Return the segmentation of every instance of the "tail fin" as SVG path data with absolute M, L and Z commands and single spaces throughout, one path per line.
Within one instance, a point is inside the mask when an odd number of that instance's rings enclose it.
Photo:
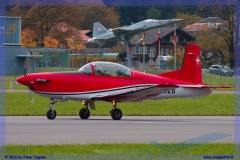
M 200 57 L 200 49 L 198 45 L 190 43 L 188 43 L 186 47 L 185 55 L 184 58 L 181 70 L 177 70 L 160 74 L 159 75 L 167 78 L 171 78 L 175 79 L 192 83 L 197 84 L 202 84 L 202 75 Z
M 108 32 L 108 30 L 99 22 L 95 22 L 93 25 L 93 37 L 96 37 L 100 35 Z

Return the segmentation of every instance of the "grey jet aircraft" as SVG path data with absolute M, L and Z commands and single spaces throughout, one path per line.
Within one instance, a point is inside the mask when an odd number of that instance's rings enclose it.
M 156 28 L 158 28 L 182 21 L 184 19 L 171 19 L 163 20 L 147 19 L 134 24 L 128 25 L 130 26 L 125 26 L 111 29 L 107 29 L 99 22 L 95 22 L 93 25 L 93 37 L 87 41 L 96 43 L 101 46 L 107 42 L 116 39 L 120 39 L 123 41 L 128 40 L 133 36 L 140 33 Z

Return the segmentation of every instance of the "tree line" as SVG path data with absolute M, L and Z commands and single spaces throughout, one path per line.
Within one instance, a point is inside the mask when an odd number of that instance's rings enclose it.
M 79 50 L 84 46 L 82 43 L 81 39 L 78 35 L 79 30 L 92 30 L 92 24 L 97 21 L 101 22 L 106 28 L 113 28 L 121 26 L 128 25 L 147 19 L 162 19 L 181 18 L 185 20 L 181 23 L 177 25 L 181 27 L 194 23 L 208 17 L 219 17 L 229 22 L 223 27 L 201 32 L 197 35 L 197 43 L 200 45 L 202 53 L 202 60 L 209 65 L 217 59 L 223 64 L 230 64 L 231 68 L 234 64 L 233 56 L 234 50 L 233 33 L 234 35 L 233 20 L 233 7 L 200 7 L 196 6 L 192 7 L 117 7 L 91 6 L 84 7 L 78 6 L 13 6 L 7 8 L 7 15 L 12 16 L 20 16 L 22 19 L 22 33 L 23 45 L 30 47 L 57 47 L 61 46 Z M 112 42 L 111 46 L 115 44 Z

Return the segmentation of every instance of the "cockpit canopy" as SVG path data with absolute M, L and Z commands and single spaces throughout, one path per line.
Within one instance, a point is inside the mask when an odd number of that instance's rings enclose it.
M 131 72 L 130 69 L 122 65 L 116 63 L 108 62 L 91 62 L 93 63 L 89 63 L 80 68 L 79 71 L 85 74 L 91 74 L 99 76 L 116 76 L 129 77 L 131 76 Z

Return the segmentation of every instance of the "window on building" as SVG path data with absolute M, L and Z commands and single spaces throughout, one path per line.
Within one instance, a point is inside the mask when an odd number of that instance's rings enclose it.
M 166 48 L 165 53 L 165 55 L 169 55 L 170 51 L 170 49 L 168 48 Z
M 154 54 L 156 53 L 156 47 L 150 47 L 150 52 Z
M 164 55 L 164 48 L 161 48 L 161 50 L 160 54 L 163 55 Z
M 150 51 L 150 47 L 149 46 L 144 46 L 147 48 L 145 48 L 146 50 L 145 54 L 147 52 L 149 55 Z
M 142 46 L 139 46 L 138 49 L 138 53 L 141 54 L 142 54 Z
M 170 39 L 169 41 L 172 42 L 173 40 L 173 36 L 171 34 Z

